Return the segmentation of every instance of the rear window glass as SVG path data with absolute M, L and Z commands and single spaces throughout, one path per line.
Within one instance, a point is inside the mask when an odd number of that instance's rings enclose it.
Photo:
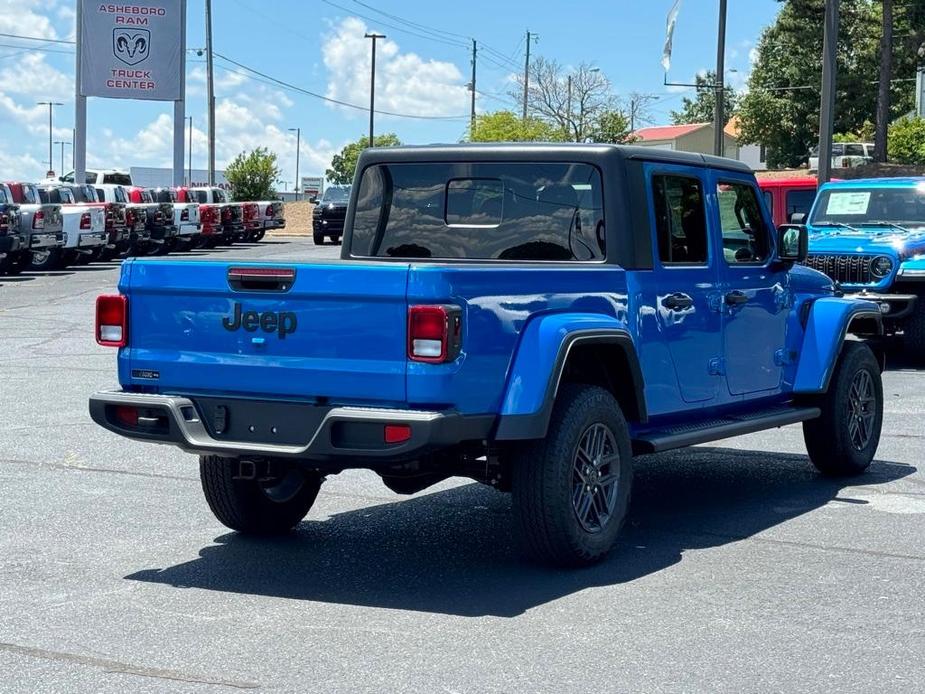
M 594 166 L 576 163 L 408 163 L 371 166 L 363 172 L 356 203 L 351 253 L 358 256 L 406 258 L 451 258 L 552 261 L 592 261 L 604 259 L 604 225 L 601 175 Z
M 40 197 L 36 188 L 32 185 L 22 184 L 22 195 L 25 204 L 40 204 Z
M 788 221 L 794 213 L 809 214 L 816 196 L 816 190 L 812 189 L 806 190 L 795 190 L 787 191 L 786 196 L 787 217 Z
M 0 204 L 12 204 L 12 198 L 9 196 L 7 194 L 4 186 L 0 186 Z
M 113 173 L 104 174 L 102 183 L 109 184 L 127 186 L 132 186 L 132 181 L 131 176 L 127 174 Z M 88 171 L 88 176 L 90 175 Z

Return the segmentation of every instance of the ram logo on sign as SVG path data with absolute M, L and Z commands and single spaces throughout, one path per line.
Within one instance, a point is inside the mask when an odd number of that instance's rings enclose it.
M 78 56 L 81 96 L 173 101 L 182 100 L 185 41 L 185 0 L 147 0 L 143 3 L 106 3 L 95 0 L 78 0 L 80 16 Z
M 115 57 L 128 65 L 135 65 L 147 59 L 150 53 L 150 31 L 143 29 L 128 30 L 124 29 L 113 29 L 113 49 Z

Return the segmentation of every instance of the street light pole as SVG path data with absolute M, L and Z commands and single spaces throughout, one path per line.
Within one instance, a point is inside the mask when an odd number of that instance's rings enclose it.
M 60 146 L 60 158 L 61 166 L 60 175 L 63 175 L 64 171 L 64 149 L 65 145 L 72 145 L 72 142 L 62 141 L 56 141 L 53 143 Z
M 188 178 L 187 185 L 192 187 L 192 151 L 193 129 L 193 116 L 191 115 L 185 118 L 189 121 L 188 150 Z
M 376 41 L 387 37 L 383 34 L 371 33 L 366 33 L 363 37 L 372 39 L 371 68 L 370 100 L 369 129 L 369 147 L 374 146 L 374 110 L 375 88 L 376 58 Z
M 727 0 L 720 0 L 719 9 L 717 53 L 716 73 L 714 89 L 715 98 L 714 119 L 714 155 L 719 156 L 725 156 L 725 132 L 724 95 L 725 91 L 724 80 L 725 39 L 726 35 Z
M 567 134 L 571 140 L 571 114 L 572 92 L 572 77 L 570 73 L 567 77 L 567 101 L 566 124 Z
M 211 0 L 205 0 L 206 43 L 207 61 L 207 89 L 208 169 L 208 185 L 215 186 L 215 107 L 213 53 L 212 38 Z
M 49 156 L 48 160 L 49 164 L 48 173 L 53 173 L 53 106 L 62 106 L 63 104 L 59 102 L 50 102 L 37 102 L 38 105 L 42 106 L 47 105 L 49 112 L 49 129 L 48 146 Z
M 295 198 L 298 201 L 301 190 L 299 170 L 300 158 L 300 128 L 289 128 L 289 132 L 296 132 L 297 136 L 296 157 L 295 184 L 294 182 Z

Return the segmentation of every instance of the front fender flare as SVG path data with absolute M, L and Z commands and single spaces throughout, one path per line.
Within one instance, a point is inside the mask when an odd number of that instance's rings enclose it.
M 541 438 L 545 436 L 562 375 L 570 352 L 575 345 L 591 342 L 617 344 L 623 349 L 630 367 L 630 373 L 643 416 L 645 412 L 642 377 L 632 338 L 625 325 L 612 316 L 570 313 L 541 316 L 531 320 L 523 331 L 508 378 L 502 402 L 496 436 L 496 440 L 516 440 Z
M 808 313 L 794 386 L 794 393 L 820 393 L 826 391 L 851 323 L 857 319 L 862 318 L 874 320 L 882 335 L 882 315 L 877 304 L 869 301 L 844 297 L 826 297 L 815 300 Z

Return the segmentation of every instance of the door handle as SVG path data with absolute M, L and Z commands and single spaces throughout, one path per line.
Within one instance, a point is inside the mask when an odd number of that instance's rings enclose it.
M 749 297 L 744 292 L 736 290 L 730 292 L 725 295 L 725 304 L 732 306 L 747 303 Z
M 672 310 L 684 310 L 693 307 L 694 301 L 691 297 L 683 293 L 673 293 L 663 299 L 661 303 L 663 307 Z

